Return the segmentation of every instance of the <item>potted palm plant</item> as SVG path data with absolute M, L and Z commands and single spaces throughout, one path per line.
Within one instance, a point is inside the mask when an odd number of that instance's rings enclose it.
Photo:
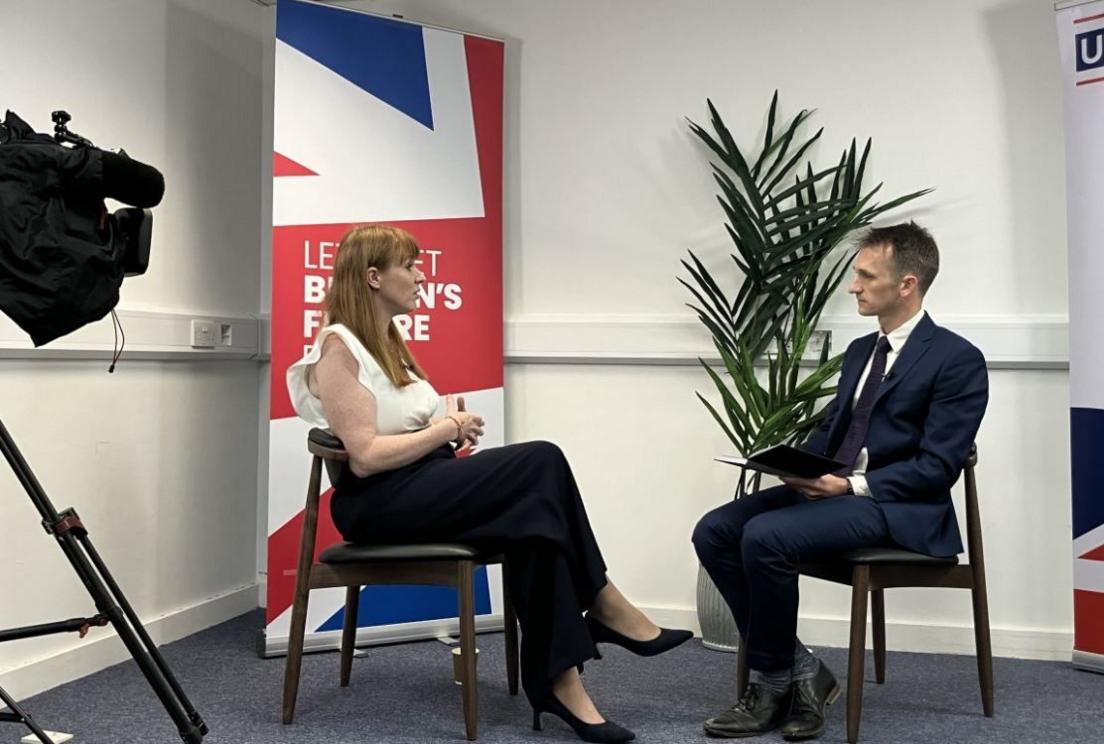
M 930 192 L 928 188 L 880 203 L 873 201 L 882 184 L 863 190 L 871 141 L 859 152 L 854 138 L 835 164 L 818 170 L 808 155 L 824 129 L 808 137 L 803 131 L 812 112 L 804 109 L 776 131 L 777 91 L 769 107 L 764 138 L 754 153 L 740 149 L 712 102 L 708 101 L 711 131 L 691 121 L 690 129 L 717 158 L 710 164 L 720 192 L 717 198 L 726 216 L 725 227 L 736 251 L 731 254 L 736 282 L 714 275 L 692 251 L 682 263 L 690 278 L 678 278 L 695 299 L 689 305 L 709 331 L 720 360 L 718 367 L 699 358 L 720 399 L 716 404 L 698 392 L 698 396 L 740 455 L 771 446 L 802 441 L 825 415 L 823 401 L 833 395 L 843 355 L 831 356 L 829 340 L 816 331 L 824 307 L 845 276 L 855 253 L 845 247 L 848 236 L 880 215 Z M 704 643 L 711 648 L 735 650 L 738 635 L 729 611 L 704 570 L 699 570 L 697 605 Z M 740 471 L 734 498 L 741 498 L 759 489 L 759 474 Z

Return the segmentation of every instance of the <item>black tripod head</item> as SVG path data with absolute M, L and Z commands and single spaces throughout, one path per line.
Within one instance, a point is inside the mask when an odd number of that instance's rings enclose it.
M 69 130 L 67 124 L 72 118 L 68 112 L 63 110 L 58 110 L 51 113 L 51 118 L 54 123 L 54 138 L 57 143 L 62 144 L 70 144 L 80 147 L 94 147 L 93 143 L 89 140 Z

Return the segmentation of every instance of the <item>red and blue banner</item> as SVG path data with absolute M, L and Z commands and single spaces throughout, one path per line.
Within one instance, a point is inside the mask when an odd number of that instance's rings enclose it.
M 395 320 L 437 391 L 458 394 L 488 422 L 481 449 L 503 444 L 502 230 L 503 42 L 361 12 L 297 0 L 281 0 L 277 9 L 274 114 L 270 444 L 266 645 L 270 651 L 286 643 L 310 460 L 305 444 L 310 425 L 295 417 L 286 388 L 286 369 L 303 355 L 323 323 L 322 304 L 341 236 L 354 224 L 384 223 L 410 230 L 423 249 L 420 267 L 427 278 L 418 310 Z M 455 589 L 383 585 L 361 591 L 360 639 L 392 640 L 440 634 L 457 612 Z M 342 628 L 343 589 L 313 590 L 307 619 L 308 635 Z M 498 571 L 481 569 L 477 585 L 477 613 L 501 614 Z M 322 501 L 318 551 L 341 539 L 329 518 L 329 490 Z
M 1104 123 L 1104 0 L 1059 4 L 1057 17 L 1065 104 L 1067 163 L 1071 436 L 1071 464 L 1074 582 L 1074 664 L 1104 672 L 1104 335 L 1100 334 L 1104 323 L 1104 254 L 1101 250 L 1104 230 Z

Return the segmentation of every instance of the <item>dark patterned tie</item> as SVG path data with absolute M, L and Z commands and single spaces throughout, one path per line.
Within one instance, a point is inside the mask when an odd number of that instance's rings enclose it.
M 880 336 L 876 345 L 869 372 L 859 397 L 852 412 L 851 421 L 843 439 L 834 457 L 838 462 L 846 463 L 846 468 L 836 473 L 845 476 L 851 473 L 855 462 L 865 442 L 871 415 L 878 389 L 884 375 L 889 347 L 888 337 Z

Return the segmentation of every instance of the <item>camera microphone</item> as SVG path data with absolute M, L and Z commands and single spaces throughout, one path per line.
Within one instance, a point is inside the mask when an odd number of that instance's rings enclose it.
M 155 168 L 125 155 L 105 151 L 101 153 L 104 195 L 137 208 L 152 208 L 161 202 L 165 188 L 164 176 Z

